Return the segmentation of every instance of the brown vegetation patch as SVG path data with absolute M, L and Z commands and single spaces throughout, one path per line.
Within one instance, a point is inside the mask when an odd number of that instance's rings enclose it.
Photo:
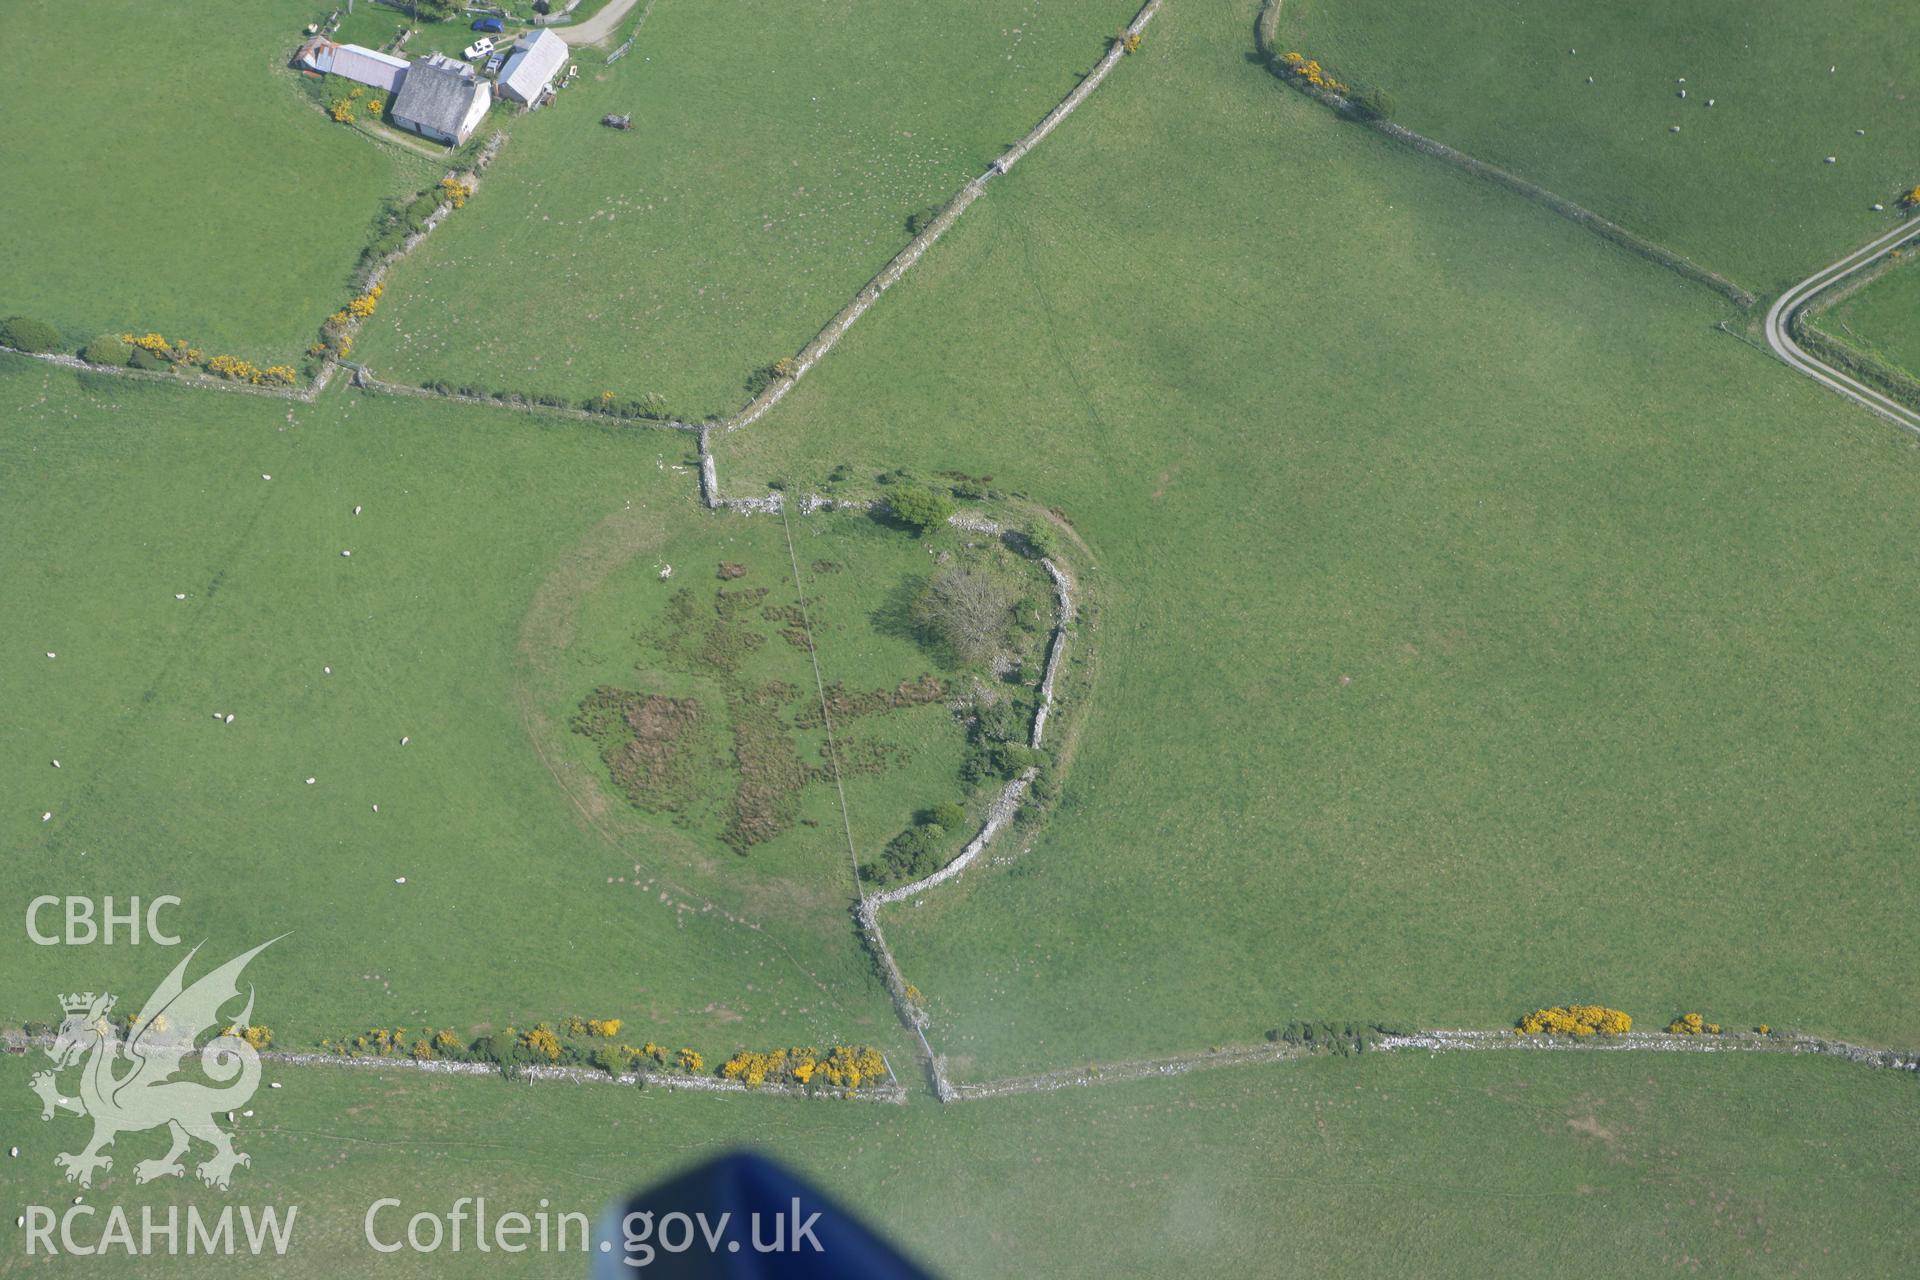
M 747 566 L 741 563 L 724 561 L 719 563 L 717 576 L 722 580 L 732 580 L 744 577 L 748 571 Z
M 637 807 L 650 812 L 683 812 L 694 790 L 691 743 L 703 716 L 699 701 L 602 686 L 584 700 L 572 723 L 574 730 L 594 740 L 614 780 Z
M 841 681 L 827 686 L 824 695 L 826 711 L 837 725 L 866 715 L 943 701 L 947 694 L 946 682 L 929 672 L 912 681 L 902 681 L 896 688 L 859 692 L 849 691 Z M 808 707 L 795 715 L 795 724 L 802 729 L 823 727 L 822 713 L 818 707 Z
M 795 695 L 794 687 L 783 682 L 772 682 L 752 691 L 729 694 L 729 711 L 732 723 L 733 758 L 737 779 L 731 814 L 720 839 L 742 857 L 754 846 L 772 839 L 789 829 L 797 818 L 799 793 L 808 783 L 825 776 L 823 771 L 806 763 L 797 752 L 778 712 Z

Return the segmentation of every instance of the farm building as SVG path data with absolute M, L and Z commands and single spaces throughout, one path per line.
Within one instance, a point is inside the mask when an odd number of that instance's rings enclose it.
M 390 111 L 399 126 L 451 146 L 466 142 L 492 103 L 488 86 L 474 77 L 471 67 L 445 59 L 417 61 L 410 70 Z
M 301 47 L 295 58 L 295 66 L 326 74 L 340 76 L 390 93 L 400 88 L 410 64 L 404 59 L 353 44 L 339 44 L 318 36 Z
M 505 64 L 498 82 L 499 91 L 504 98 L 523 104 L 531 103 L 538 99 L 570 56 L 569 46 L 561 38 L 550 31 L 543 30 L 519 36 L 514 53 Z

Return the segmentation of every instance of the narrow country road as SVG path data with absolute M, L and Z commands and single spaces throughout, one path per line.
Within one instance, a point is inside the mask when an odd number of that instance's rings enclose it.
M 1766 340 L 1773 351 L 1790 367 L 1905 428 L 1920 435 L 1920 413 L 1809 354 L 1795 342 L 1790 330 L 1793 315 L 1813 297 L 1910 241 L 1920 238 L 1920 217 L 1916 217 L 1824 268 L 1783 293 L 1771 306 L 1765 320 Z

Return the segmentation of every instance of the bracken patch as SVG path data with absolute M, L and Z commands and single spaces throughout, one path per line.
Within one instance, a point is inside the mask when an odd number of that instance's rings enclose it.
M 601 686 L 583 702 L 572 723 L 574 730 L 594 740 L 615 782 L 638 808 L 652 812 L 683 812 L 690 800 L 694 781 L 691 745 L 703 717 L 699 701 L 692 698 L 677 698 Z

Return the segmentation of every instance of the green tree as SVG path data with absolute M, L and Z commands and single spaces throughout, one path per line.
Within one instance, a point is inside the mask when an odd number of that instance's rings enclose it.
M 945 523 L 954 510 L 954 505 L 950 498 L 918 485 L 903 487 L 887 496 L 887 506 L 893 517 L 921 533 Z

